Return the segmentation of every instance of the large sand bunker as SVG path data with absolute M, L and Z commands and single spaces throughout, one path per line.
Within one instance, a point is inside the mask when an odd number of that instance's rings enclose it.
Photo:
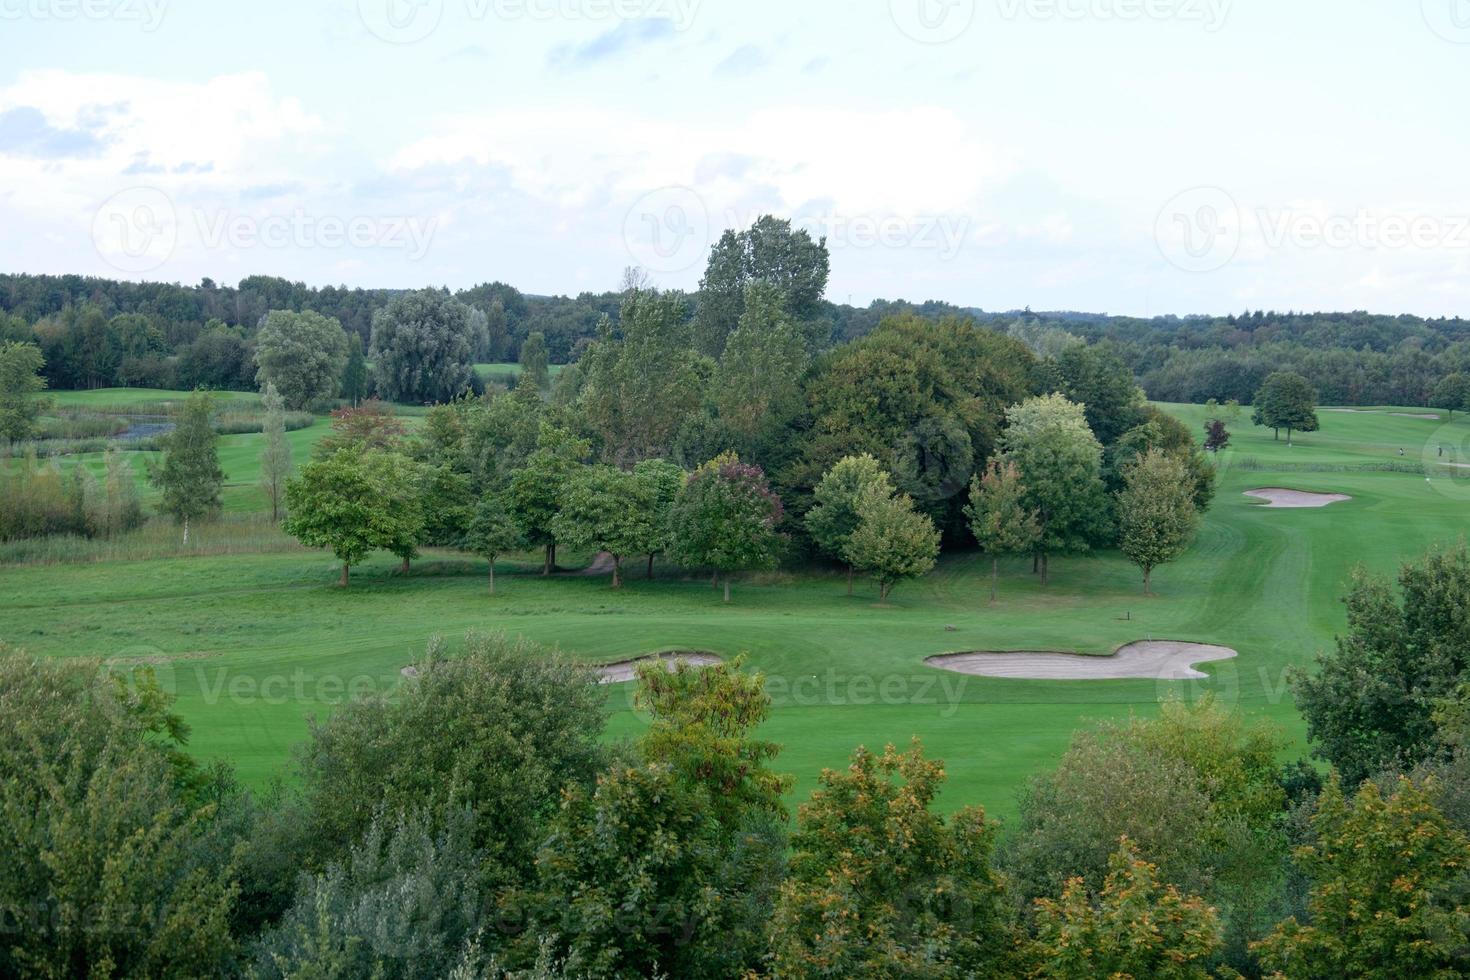
M 1262 488 L 1244 492 L 1245 496 L 1257 498 L 1268 502 L 1264 507 L 1271 508 L 1319 508 L 1334 503 L 1352 500 L 1350 496 L 1342 494 L 1309 492 L 1283 488 Z
M 695 667 L 703 667 L 716 665 L 722 662 L 721 658 L 712 654 L 696 652 L 668 652 L 626 661 L 603 665 L 597 668 L 600 683 L 607 684 L 628 682 L 635 679 L 637 666 L 647 662 L 660 662 L 666 670 L 672 671 L 677 662 L 683 661 Z
M 1209 676 L 1192 668 L 1194 664 L 1238 657 L 1236 650 L 1221 646 L 1176 641 L 1150 640 L 1126 644 L 1110 656 L 1091 656 L 1067 653 L 1043 652 L 979 652 L 942 655 L 927 658 L 925 663 L 938 668 L 971 675 L 1003 678 L 1047 680 L 1132 679 L 1178 680 L 1204 678 Z

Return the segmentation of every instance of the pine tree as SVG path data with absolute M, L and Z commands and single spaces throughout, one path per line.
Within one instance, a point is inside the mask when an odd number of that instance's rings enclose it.
M 174 430 L 163 438 L 163 462 L 150 473 L 150 481 L 161 493 L 160 511 L 174 518 L 183 527 L 183 543 L 187 546 L 191 520 L 203 519 L 218 512 L 221 506 L 220 496 L 224 475 L 220 467 L 217 447 L 218 437 L 210 422 L 212 398 L 204 391 L 197 391 L 187 400 Z

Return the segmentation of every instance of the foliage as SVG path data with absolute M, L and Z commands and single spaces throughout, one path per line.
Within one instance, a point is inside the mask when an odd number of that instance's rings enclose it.
M 1442 377 L 1434 388 L 1429 401 L 1430 406 L 1448 411 L 1452 421 L 1455 410 L 1470 411 L 1470 375 L 1458 372 Z
M 1157 566 L 1174 560 L 1188 548 L 1199 526 L 1199 516 L 1193 500 L 1194 484 L 1182 462 L 1156 449 L 1151 449 L 1125 468 L 1125 487 L 1118 495 L 1119 548 L 1143 572 L 1145 596 L 1149 593 L 1152 572 Z
M 649 575 L 652 576 L 652 563 L 654 555 L 667 549 L 670 541 L 670 514 L 675 500 L 684 484 L 686 475 L 683 469 L 676 464 L 664 459 L 643 460 L 634 467 L 633 472 L 643 483 L 651 501 L 653 532 L 650 542 L 653 546 L 649 553 Z
M 406 549 L 410 554 L 422 531 L 424 521 L 413 462 L 400 455 L 346 447 L 304 466 L 299 476 L 287 482 L 286 495 L 288 514 L 282 528 L 309 547 L 329 547 L 343 566 L 341 584 L 347 586 L 350 566 L 361 562 L 375 548 L 402 555 Z
M 787 977 L 927 978 L 1013 974 L 1012 949 L 1016 936 L 1001 876 L 990 868 L 996 830 L 979 808 L 966 808 L 947 820 L 931 810 L 944 775 L 941 762 L 926 760 L 917 739 L 907 753 L 888 746 L 881 758 L 859 746 L 847 771 L 824 770 L 809 802 L 802 804 L 791 844 L 791 864 L 771 921 L 771 959 L 775 975 Z
M 290 409 L 299 410 L 327 402 L 337 396 L 349 355 L 348 339 L 339 322 L 310 311 L 272 310 L 266 317 L 256 337 L 255 361 L 258 366 L 256 381 L 261 390 L 272 384 Z
M 1037 964 L 1032 976 L 1058 980 L 1090 980 L 1095 977 L 1158 978 L 1162 980 L 1205 980 L 1213 975 L 1208 966 L 1222 945 L 1222 931 L 1217 912 L 1196 895 L 1181 895 L 1176 886 L 1161 881 L 1156 867 L 1140 857 L 1134 845 L 1125 837 L 1109 862 L 1109 870 L 1100 893 L 1094 900 L 1082 878 L 1069 879 L 1059 899 L 1037 900 L 1036 938 L 1030 950 Z
M 1335 652 L 1320 654 L 1314 675 L 1296 669 L 1291 676 L 1292 689 L 1316 754 L 1332 763 L 1351 786 L 1382 770 L 1412 767 L 1433 752 L 1435 707 L 1470 679 L 1470 622 L 1464 613 L 1470 606 L 1470 552 L 1463 543 L 1454 548 L 1429 554 L 1419 561 L 1403 564 L 1398 575 L 1399 595 L 1384 581 L 1358 570 L 1346 600 L 1349 631 L 1338 639 Z
M 46 403 L 35 395 L 45 388 L 45 379 L 40 373 L 46 362 L 40 350 L 35 344 L 6 341 L 0 344 L 0 440 L 22 441 L 31 437 L 35 422 Z
M 549 386 L 550 382 L 548 366 L 549 362 L 544 335 L 539 331 L 534 331 L 527 336 L 520 349 L 520 362 L 522 383 L 529 383 L 538 391 L 545 391 Z
M 395 416 L 393 407 L 376 399 L 371 399 L 355 407 L 335 409 L 331 414 L 331 431 L 316 443 L 312 454 L 317 458 L 326 458 L 345 448 L 381 451 L 396 451 L 401 450 L 406 431 L 403 421 Z
M 558 512 L 552 522 L 552 531 L 557 540 L 571 547 L 607 553 L 613 558 L 612 579 L 613 589 L 621 587 L 622 559 L 631 554 L 647 553 L 658 549 L 661 537 L 655 523 L 654 501 L 650 486 L 634 474 L 609 466 L 597 465 L 582 468 L 563 489 Z
M 848 544 L 859 523 L 858 509 L 860 502 L 870 494 L 893 494 L 891 478 L 874 457 L 868 454 L 840 458 L 813 489 L 815 505 L 806 513 L 805 526 L 813 540 L 823 552 L 846 563 Z M 849 594 L 851 594 L 851 574 L 849 574 Z
M 966 509 L 970 528 L 982 551 L 992 558 L 991 601 L 996 599 L 998 558 L 1003 555 L 1032 553 L 1039 542 L 1041 531 L 1036 512 L 1026 508 L 1026 490 L 1014 463 L 999 458 L 991 460 L 984 475 L 972 481 L 970 489 L 970 502 Z
M 844 554 L 852 566 L 867 573 L 880 584 L 880 601 L 886 601 L 894 585 L 903 579 L 920 577 L 932 570 L 939 554 L 939 533 L 929 517 L 915 510 L 911 499 L 905 494 L 894 494 L 881 491 L 868 493 L 858 502 L 858 524 L 848 541 Z
M 783 515 L 782 501 L 768 486 L 764 472 L 757 466 L 742 463 L 734 453 L 720 455 L 690 474 L 670 510 L 673 560 L 686 567 L 708 567 L 726 575 L 741 570 L 769 567 L 775 563 L 779 538 L 776 528 Z M 725 582 L 725 601 L 729 601 L 729 578 Z
M 1230 435 L 1224 422 L 1218 419 L 1211 419 L 1205 424 L 1206 436 L 1204 444 L 1204 449 L 1209 452 L 1218 452 L 1228 446 L 1230 439 Z
M 807 230 L 793 230 L 790 221 L 763 214 L 745 231 L 726 230 L 711 251 L 705 272 L 701 280 L 696 328 L 699 349 L 711 357 L 720 358 L 732 333 L 736 331 L 745 312 L 750 286 L 759 284 L 769 287 L 792 319 L 809 325 L 805 328 L 809 345 L 815 349 L 827 338 L 818 335 L 815 318 L 828 281 L 830 262 L 825 238 L 814 242 Z
M 808 361 L 807 346 L 798 326 L 785 311 L 781 292 L 770 283 L 756 283 L 747 288 L 743 311 L 723 350 L 711 387 L 713 401 L 728 430 L 737 437 L 745 451 L 760 450 L 805 407 L 800 380 Z
M 495 591 L 495 563 L 500 556 L 521 549 L 525 543 L 524 530 L 515 520 L 497 494 L 486 494 L 476 506 L 473 517 L 469 524 L 463 545 L 465 549 L 488 560 L 489 568 L 489 590 L 492 595 Z
M 220 493 L 224 480 L 217 449 L 218 437 L 210 422 L 212 404 L 210 396 L 203 392 L 196 392 L 188 398 L 173 431 L 162 438 L 163 462 L 150 473 L 150 479 L 161 495 L 159 510 L 184 525 L 184 542 L 187 543 L 189 522 L 215 515 L 221 507 Z
M 360 334 L 354 333 L 349 336 L 348 351 L 340 382 L 340 394 L 354 408 L 371 393 L 371 380 L 369 368 L 364 354 L 363 341 Z
M 512 514 L 525 530 L 530 544 L 546 549 L 544 571 L 548 575 L 554 570 L 556 544 L 555 521 L 560 509 L 562 496 L 590 451 L 590 443 L 543 420 L 540 425 L 535 448 L 526 459 L 524 465 L 512 473 L 508 482 L 506 500 Z
M 1371 782 L 1364 783 L 1350 803 L 1335 776 L 1321 795 L 1313 822 L 1315 841 L 1297 851 L 1297 858 L 1311 882 L 1310 925 L 1289 918 L 1256 947 L 1264 964 L 1279 976 L 1327 978 L 1382 976 L 1456 977 L 1470 970 L 1470 908 L 1464 904 L 1463 877 L 1470 864 L 1470 839 L 1450 826 L 1431 801 L 1432 790 L 1402 778 L 1389 796 Z
M 294 469 L 290 448 L 285 438 L 284 401 L 272 382 L 267 382 L 261 401 L 266 412 L 263 428 L 263 447 L 259 456 L 260 472 L 260 487 L 270 503 L 272 521 L 280 521 L 286 483 Z
M 458 656 L 442 658 L 433 644 L 414 679 L 393 694 L 378 694 L 340 706 L 326 721 L 313 721 L 298 765 L 313 839 L 318 842 L 319 867 L 341 855 L 367 832 L 377 814 L 421 809 L 434 817 L 435 833 L 459 806 L 475 810 L 474 846 L 483 852 L 479 875 L 486 885 L 514 884 L 530 873 L 541 827 L 557 809 L 564 784 L 588 786 L 604 760 L 598 737 L 604 722 L 604 697 L 589 671 L 528 642 L 471 633 Z
M 474 377 L 468 307 L 439 290 L 426 289 L 399 295 L 373 316 L 370 356 L 373 360 L 377 390 L 382 397 L 395 402 L 418 403 L 445 402 L 470 389 Z
M 1309 432 L 1318 431 L 1319 423 L 1316 413 L 1317 394 L 1308 380 L 1295 372 L 1277 371 L 1268 376 L 1254 399 L 1253 423 L 1275 429 L 1286 429 L 1288 446 L 1293 431 Z

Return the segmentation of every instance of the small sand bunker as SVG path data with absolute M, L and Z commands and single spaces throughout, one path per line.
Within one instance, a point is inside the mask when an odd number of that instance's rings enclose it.
M 1222 646 L 1174 641 L 1149 641 L 1131 643 L 1120 648 L 1111 657 L 1049 652 L 982 652 L 951 654 L 927 658 L 925 663 L 933 667 L 970 675 L 1003 678 L 1043 680 L 1138 679 L 1177 680 L 1205 678 L 1209 676 L 1193 668 L 1195 664 L 1235 658 L 1238 651 Z
M 420 676 L 420 672 L 417 666 L 411 665 L 402 668 L 400 672 L 403 677 L 410 679 L 415 679 Z
M 1341 494 L 1312 492 L 1281 488 L 1263 488 L 1244 492 L 1245 496 L 1252 497 L 1267 501 L 1266 508 L 1320 508 L 1334 503 L 1352 500 L 1350 496 Z
M 1432 413 L 1414 413 L 1390 412 L 1389 415 L 1395 417 L 1429 420 L 1433 420 L 1437 421 L 1441 419 L 1440 415 Z
M 660 662 L 665 669 L 672 672 L 676 663 L 681 660 L 695 667 L 703 667 L 716 665 L 722 662 L 721 657 L 708 653 L 675 651 L 604 665 L 597 668 L 600 683 L 608 684 L 629 682 L 635 680 L 637 667 L 644 662 Z

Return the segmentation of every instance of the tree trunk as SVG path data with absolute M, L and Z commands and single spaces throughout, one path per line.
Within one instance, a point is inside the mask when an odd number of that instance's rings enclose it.
M 991 601 L 993 603 L 997 601 L 998 577 L 998 557 L 992 555 L 992 578 Z
M 1273 437 L 1274 441 L 1279 441 L 1280 437 L 1280 428 L 1273 428 Z
M 349 583 L 349 572 L 350 566 L 348 563 L 344 562 L 342 566 L 342 570 L 339 582 L 340 587 L 347 588 Z
M 620 574 L 621 570 L 621 557 L 613 554 L 612 588 L 616 590 L 620 588 L 622 583 Z
M 880 602 L 886 602 L 893 586 L 893 583 L 888 581 L 880 581 Z
M 184 546 L 187 546 L 189 538 L 189 519 L 186 515 L 183 520 L 183 531 L 182 542 Z
M 711 588 L 714 589 L 718 588 L 719 580 L 719 574 L 717 569 L 712 572 L 711 583 Z
M 728 604 L 730 601 L 730 582 L 728 576 L 727 576 L 724 582 L 724 602 Z
M 401 569 L 401 573 L 406 576 L 410 571 L 410 558 L 406 556 L 402 558 Z
M 1143 570 L 1144 574 L 1143 578 L 1144 590 L 1144 595 L 1146 596 L 1150 595 L 1151 567 L 1145 567 Z
M 1039 551 L 1033 553 L 1033 574 L 1039 573 L 1040 569 L 1040 559 L 1041 555 Z
M 652 580 L 654 569 L 654 564 L 655 556 L 653 552 L 648 555 L 646 578 Z
M 1289 426 L 1286 431 L 1287 431 L 1287 443 L 1288 447 L 1292 447 L 1292 430 Z
M 545 546 L 544 553 L 543 576 L 550 575 L 552 570 L 554 560 L 553 555 L 553 545 L 549 543 Z
M 1040 568 L 1041 584 L 1044 586 L 1049 584 L 1049 556 L 1044 553 L 1041 555 Z
M 853 595 L 853 586 L 854 568 L 850 563 L 847 568 L 847 596 L 850 597 Z

